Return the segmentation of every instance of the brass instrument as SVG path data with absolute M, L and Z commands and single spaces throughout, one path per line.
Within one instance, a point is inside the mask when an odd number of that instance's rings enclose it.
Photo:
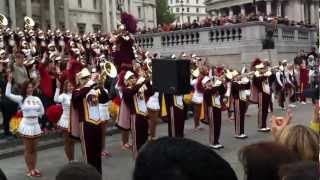
M 104 60 L 105 61 L 100 63 L 101 71 L 101 72 L 100 76 L 102 80 L 106 80 L 108 78 L 106 77 L 115 78 L 117 75 L 117 70 L 114 64 L 111 62 L 104 59 Z
M 35 27 L 35 22 L 34 21 L 31 17 L 25 16 L 24 18 L 25 28 L 29 30 L 33 29 L 34 25 Z
M 3 29 L 8 25 L 8 20 L 4 15 L 0 13 L 0 28 Z

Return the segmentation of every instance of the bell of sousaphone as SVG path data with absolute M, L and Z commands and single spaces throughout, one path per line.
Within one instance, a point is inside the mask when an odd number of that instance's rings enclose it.
M 115 78 L 117 75 L 117 70 L 115 66 L 112 62 L 108 61 L 105 61 L 103 66 L 103 70 L 106 74 L 108 76 L 111 78 Z
M 24 17 L 25 27 L 31 28 L 34 27 L 35 23 L 33 19 L 30 17 L 26 16 Z
M 4 27 L 6 27 L 8 25 L 8 21 L 6 17 L 2 14 L 0 12 L 0 24 L 1 28 Z

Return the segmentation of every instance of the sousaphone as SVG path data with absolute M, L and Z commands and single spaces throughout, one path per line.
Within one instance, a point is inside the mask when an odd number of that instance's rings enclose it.
M 24 18 L 25 26 L 27 29 L 31 29 L 35 26 L 35 22 L 34 21 L 31 17 L 25 16 Z
M 102 76 L 106 76 L 105 75 L 111 78 L 115 78 L 117 75 L 117 70 L 115 66 L 112 62 L 108 61 L 106 61 L 102 63 Z
M 3 28 L 7 26 L 8 24 L 8 20 L 4 15 L 0 13 L 0 28 Z

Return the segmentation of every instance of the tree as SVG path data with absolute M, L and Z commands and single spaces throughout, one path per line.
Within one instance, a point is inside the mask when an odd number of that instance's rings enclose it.
M 176 18 L 174 14 L 170 11 L 170 9 L 168 5 L 168 1 L 166 0 L 156 0 L 157 16 L 157 20 L 158 24 L 170 24 L 174 22 Z

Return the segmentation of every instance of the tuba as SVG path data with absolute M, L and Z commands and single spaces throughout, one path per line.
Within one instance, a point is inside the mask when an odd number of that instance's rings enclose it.
M 0 13 L 0 29 L 5 29 L 5 28 L 8 24 L 8 20 L 4 15 Z
M 112 62 L 105 60 L 103 61 L 105 62 L 101 62 L 100 65 L 101 69 L 101 73 L 100 75 L 103 80 L 105 80 L 108 78 L 106 77 L 115 78 L 117 75 L 117 70 L 115 66 Z
M 29 30 L 33 29 L 34 25 L 35 27 L 35 23 L 34 20 L 30 17 L 26 16 L 25 15 L 24 20 L 25 25 L 24 25 L 27 30 Z

